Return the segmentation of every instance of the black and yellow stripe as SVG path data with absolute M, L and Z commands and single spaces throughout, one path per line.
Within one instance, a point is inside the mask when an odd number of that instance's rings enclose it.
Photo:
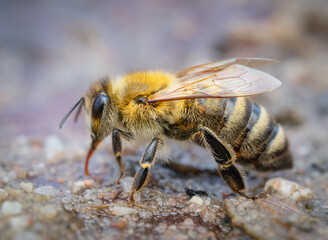
M 262 151 L 263 151 L 265 147 L 265 143 L 268 139 L 272 133 L 274 129 L 275 125 L 273 118 L 268 114 L 265 108 L 261 107 L 257 108 L 258 107 L 253 107 L 252 117 L 251 117 L 254 121 L 251 120 L 248 125 L 247 128 L 248 131 L 242 144 L 239 150 L 240 153 L 244 158 L 252 160 L 257 158 Z
M 285 168 L 289 168 L 292 166 L 292 162 L 288 147 L 288 143 L 283 129 L 280 125 L 276 124 L 273 118 L 268 113 L 264 107 L 259 106 L 244 98 L 238 98 L 232 113 L 226 113 L 233 117 L 228 118 L 225 124 L 226 128 L 223 133 L 224 128 L 222 128 L 219 134 L 224 137 L 225 140 L 233 146 L 237 154 L 237 161 L 239 161 L 252 164 L 258 170 L 276 170 Z M 239 131 L 239 138 L 236 138 Z
M 219 138 L 223 143 L 234 151 L 236 156 L 236 161 L 240 163 L 253 166 L 258 170 L 277 170 L 292 167 L 292 159 L 289 151 L 288 144 L 283 128 L 278 124 L 275 121 L 265 108 L 254 103 L 248 99 L 243 97 L 237 98 L 208 99 L 186 100 L 188 108 L 181 116 L 181 121 L 176 125 L 172 125 L 168 128 L 167 135 L 180 140 L 185 140 L 191 137 L 196 127 L 200 125 L 212 130 Z M 194 139 L 195 143 L 202 144 Z M 200 108 L 202 112 L 196 110 Z
M 246 98 L 230 98 L 228 103 L 224 117 L 224 123 L 220 130 L 218 130 L 219 136 L 233 146 L 235 149 L 239 147 L 243 141 L 247 126 L 250 120 L 252 112 L 252 107 L 253 107 L 252 103 Z
M 237 161 L 247 164 L 252 164 L 257 170 L 275 170 L 292 167 L 292 162 L 288 147 L 288 143 L 283 128 L 278 124 L 274 120 L 269 114 L 264 107 L 259 106 L 248 99 L 242 98 L 216 99 L 204 99 L 203 105 L 205 106 L 206 112 L 204 119 L 203 124 L 211 129 L 226 143 L 232 146 L 237 156 Z M 215 123 L 215 125 L 213 119 L 215 113 L 217 113 Z

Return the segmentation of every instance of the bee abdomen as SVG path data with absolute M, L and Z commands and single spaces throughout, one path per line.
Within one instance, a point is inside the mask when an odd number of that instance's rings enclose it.
M 290 168 L 292 167 L 292 160 L 291 155 L 289 149 L 289 145 L 284 131 L 280 124 L 275 125 L 274 136 L 270 136 L 265 144 L 265 148 L 264 150 L 257 159 L 258 160 L 254 163 L 257 170 L 261 170 L 263 171 L 270 170 L 274 170 Z
M 235 148 L 239 148 L 243 141 L 247 132 L 247 127 L 251 119 L 252 114 L 253 110 L 253 103 L 246 98 L 232 98 L 228 100 L 228 101 L 225 113 L 223 119 L 223 125 L 219 127 L 217 131 L 222 139 L 231 144 Z
M 292 162 L 290 153 L 288 147 L 288 142 L 283 129 L 280 125 L 275 123 L 272 117 L 269 115 L 264 107 L 253 104 L 253 108 L 252 115 L 247 127 L 247 133 L 238 151 L 243 163 L 252 163 L 257 170 L 275 170 L 292 167 Z

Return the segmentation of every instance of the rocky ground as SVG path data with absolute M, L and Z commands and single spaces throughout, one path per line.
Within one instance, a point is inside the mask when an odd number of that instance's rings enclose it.
M 150 1 L 124 3 L 54 2 L 23 3 L 12 1 L 8 4 L 0 3 L 0 198 L 0 239 L 232 239 L 328 239 L 328 149 L 326 145 L 328 138 L 328 5 L 323 1 L 259 1 L 213 2 L 206 3 L 168 1 L 164 4 Z M 134 69 L 174 69 L 218 59 L 237 56 L 278 58 L 280 63 L 262 68 L 282 80 L 283 84 L 278 90 L 253 99 L 265 106 L 286 129 L 294 159 L 294 169 L 265 174 L 247 171 L 248 192 L 260 197 L 253 201 L 233 194 L 218 175 L 210 155 L 197 147 L 177 146 L 172 147 L 172 165 L 152 167 L 149 183 L 135 198 L 142 208 L 128 204 L 127 197 L 145 145 L 123 152 L 126 164 L 126 175 L 119 186 L 115 184 L 118 173 L 108 139 L 102 143 L 90 162 L 90 172 L 95 176 L 102 178 L 101 182 L 84 176 L 84 161 L 90 140 L 86 128 L 81 120 L 75 126 L 71 118 L 60 132 L 57 125 L 64 114 L 85 91 L 92 80 L 107 73 L 117 74 Z M 185 188 L 201 192 L 195 195 L 187 194 Z

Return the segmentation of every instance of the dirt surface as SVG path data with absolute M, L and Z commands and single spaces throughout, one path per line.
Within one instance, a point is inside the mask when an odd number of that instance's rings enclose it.
M 246 239 L 328 239 L 328 144 L 328 4 L 324 1 L 254 1 L 242 0 L 231 3 L 218 1 L 162 1 L 132 1 L 116 2 L 62 1 L 44 2 L 1 1 L 0 6 L 0 239 Z M 216 173 L 216 165 L 208 153 L 198 147 L 173 145 L 171 164 L 166 166 L 155 165 L 151 170 L 151 177 L 147 186 L 135 198 L 144 208 L 129 205 L 127 199 L 134 175 L 138 168 L 138 162 L 146 146 L 123 151 L 126 166 L 126 175 L 120 186 L 115 184 L 118 172 L 108 138 L 102 143 L 90 162 L 90 173 L 105 180 L 100 182 L 84 176 L 84 162 L 90 139 L 82 117 L 76 125 L 71 118 L 60 132 L 57 126 L 66 112 L 85 92 L 91 82 L 107 74 L 114 76 L 132 70 L 161 69 L 171 71 L 184 67 L 230 57 L 266 57 L 280 60 L 277 64 L 261 68 L 282 80 L 282 86 L 273 92 L 256 97 L 255 101 L 265 106 L 285 128 L 290 141 L 290 146 L 294 159 L 294 169 L 265 174 L 247 170 L 248 190 L 250 194 L 260 196 L 256 201 L 234 195 Z M 203 195 L 187 196 L 185 188 L 207 192 L 207 196 Z

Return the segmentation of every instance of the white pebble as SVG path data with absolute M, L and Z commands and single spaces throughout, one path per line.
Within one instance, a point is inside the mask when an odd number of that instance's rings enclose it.
M 205 205 L 209 206 L 211 203 L 211 198 L 210 197 L 206 197 L 204 203 L 205 201 Z
M 58 194 L 58 190 L 55 188 L 51 186 L 47 185 L 48 186 L 41 186 L 35 189 L 34 190 L 33 192 L 37 194 L 43 195 L 45 196 L 54 197 Z
M 121 184 L 120 182 L 121 187 L 124 192 L 130 192 L 133 182 L 133 177 L 126 177 L 122 179 L 121 180 Z
M 23 190 L 28 193 L 29 193 L 33 192 L 33 188 L 34 188 L 33 184 L 30 182 L 21 182 L 20 185 Z
M 58 212 L 55 205 L 49 204 L 48 205 L 42 206 L 39 210 L 39 211 L 41 215 L 44 219 L 48 219 L 48 220 L 56 218 Z
M 83 190 L 84 188 L 85 190 L 85 185 L 84 181 L 76 181 L 78 182 L 74 182 L 73 185 L 72 191 L 75 195 L 76 194 Z
M 143 209 L 141 209 L 140 208 L 139 213 L 140 218 L 149 218 L 153 216 L 151 215 L 153 215 L 151 211 Z
M 16 217 L 11 217 L 9 223 L 10 221 L 10 226 L 15 229 L 20 230 L 26 228 L 29 224 L 29 220 L 27 216 L 14 216 Z
M 267 190 L 271 187 L 276 190 L 281 194 L 289 197 L 297 201 L 307 200 L 313 198 L 313 194 L 311 190 L 295 182 L 282 178 L 275 178 L 268 180 L 265 185 L 264 189 Z
M 64 146 L 60 139 L 57 136 L 51 135 L 47 137 L 44 143 L 44 153 L 47 160 L 50 160 L 54 158 L 60 153 L 64 151 Z
M 133 208 L 122 206 L 114 206 L 113 208 L 112 206 L 111 213 L 114 215 L 121 216 L 131 214 L 134 210 Z
M 4 216 L 9 216 L 16 215 L 20 213 L 21 213 L 22 207 L 21 203 L 17 201 L 7 201 L 3 202 L 1 207 L 1 211 Z
M 95 199 L 96 197 L 95 191 L 91 190 L 86 190 L 83 195 L 84 199 L 85 200 L 87 201 Z
M 21 156 L 27 155 L 31 154 L 31 149 L 28 137 L 23 135 L 19 135 L 13 142 L 13 148 L 15 152 L 16 153 L 17 153 Z
M 193 226 L 194 225 L 194 221 L 190 218 L 186 218 L 184 221 L 184 224 L 187 226 Z
M 203 205 L 203 201 L 204 202 L 202 198 L 198 196 L 194 196 L 189 200 L 189 204 L 192 203 L 193 203 L 199 206 Z

